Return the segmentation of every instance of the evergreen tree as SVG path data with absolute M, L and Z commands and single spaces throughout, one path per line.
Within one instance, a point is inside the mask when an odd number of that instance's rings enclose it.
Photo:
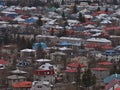
M 107 9 L 106 7 L 105 12 L 108 12 L 108 8 Z
M 77 0 L 75 0 L 74 4 L 75 2 L 75 4 L 79 4 L 79 1 Z
M 17 34 L 16 41 L 17 44 L 19 44 L 20 40 L 20 36 L 21 35 Z
M 26 48 L 32 49 L 30 48 L 32 48 L 32 44 L 33 44 L 30 39 L 27 39 L 26 42 Z
M 52 37 L 54 34 L 54 29 L 52 27 L 50 34 Z
M 67 34 L 65 26 L 62 32 L 62 36 L 66 36 Z
M 81 82 L 81 67 L 80 64 L 77 68 L 76 79 L 76 86 L 77 90 L 79 90 L 79 89 Z
M 20 46 L 19 44 L 20 49 L 22 49 L 26 48 L 27 44 L 26 46 L 26 40 L 24 36 L 20 39 Z
M 92 83 L 91 81 L 92 85 L 94 85 L 96 84 L 96 77 L 94 73 L 92 76 Z
M 74 4 L 73 9 L 73 13 L 77 13 L 78 12 L 76 4 Z
M 113 3 L 114 5 L 118 5 L 118 1 L 117 0 L 113 0 Z
M 61 3 L 61 5 L 64 5 L 65 4 L 64 0 L 62 0 Z
M 89 86 L 93 85 L 93 81 L 92 74 L 90 69 L 87 69 L 84 73 L 82 77 L 82 80 L 83 86 L 87 87 L 91 87 Z M 94 83 L 95 83 L 95 82 L 94 81 Z
M 4 44 L 8 44 L 9 42 L 9 34 L 7 33 L 5 33 L 4 38 Z
M 42 19 L 41 21 L 42 16 L 39 16 L 37 22 L 36 22 L 38 26 L 39 27 L 43 25 Z
M 110 74 L 110 75 L 113 74 L 118 73 L 119 70 L 117 70 L 117 66 L 115 64 L 112 69 L 111 67 Z
M 82 20 L 82 16 L 83 18 L 82 13 L 79 13 L 78 19 L 81 23 Z
M 100 11 L 101 10 L 99 6 L 97 9 L 97 11 Z
M 65 20 L 65 14 L 63 10 L 62 15 L 62 19 Z
M 42 48 L 41 44 L 40 44 L 37 49 L 36 53 L 37 55 L 37 59 L 44 58 L 45 57 L 45 53 Z
M 86 21 L 84 15 L 82 18 L 82 22 L 85 23 Z

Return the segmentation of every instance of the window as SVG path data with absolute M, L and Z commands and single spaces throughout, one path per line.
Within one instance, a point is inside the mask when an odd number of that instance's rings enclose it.
M 42 88 L 42 86 L 40 85 L 38 85 L 37 88 Z

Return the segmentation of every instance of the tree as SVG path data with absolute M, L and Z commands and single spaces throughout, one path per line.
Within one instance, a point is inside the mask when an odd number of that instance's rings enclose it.
M 78 64 L 77 71 L 75 79 L 77 80 L 75 80 L 76 82 L 76 86 L 77 90 L 79 90 L 79 89 L 81 82 L 81 66 L 79 65 Z
M 105 12 L 108 12 L 108 8 L 107 9 L 106 7 Z
M 43 25 L 42 19 L 41 21 L 42 16 L 39 16 L 37 22 L 36 23 L 38 26 L 39 27 Z
M 113 0 L 113 3 L 114 5 L 118 5 L 118 1 L 117 0 Z
M 98 6 L 97 11 L 100 11 L 100 7 L 99 8 Z
M 97 79 L 93 78 L 93 76 L 90 69 L 87 69 L 84 73 L 82 77 L 82 82 L 83 86 L 88 87 L 92 86 L 95 82 L 96 84 L 96 81 L 93 81 Z
M 62 15 L 62 19 L 65 20 L 65 14 L 63 10 Z
M 113 74 L 120 72 L 119 71 L 117 67 L 117 65 L 114 65 L 112 69 L 111 67 L 110 74 L 110 75 Z
M 76 4 L 74 4 L 73 9 L 73 13 L 77 13 L 78 12 Z
M 81 23 L 82 20 L 82 16 L 83 17 L 82 13 L 79 13 L 78 19 Z
M 64 0 L 62 0 L 61 3 L 61 5 L 64 5 L 65 4 Z
M 54 29 L 52 27 L 50 34 L 52 36 L 53 36 L 55 32 L 54 33 Z
M 45 56 L 45 52 L 44 52 L 42 47 L 40 43 L 36 51 L 37 59 L 44 58 Z
M 77 0 L 75 0 L 74 4 L 75 2 L 75 4 L 79 4 L 79 1 Z

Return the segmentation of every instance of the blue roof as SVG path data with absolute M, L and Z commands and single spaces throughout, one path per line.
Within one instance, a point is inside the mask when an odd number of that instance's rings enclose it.
M 112 50 L 107 50 L 102 54 L 105 55 L 111 56 L 118 55 L 120 54 L 120 53 L 116 52 L 118 51 Z
M 6 2 L 1 1 L 0 0 L 0 5 L 3 5 L 4 7 L 5 3 Z
M 35 23 L 37 20 L 33 18 L 29 18 L 24 21 L 27 23 Z
M 62 42 L 61 42 L 57 45 L 64 46 L 71 46 L 72 44 L 66 41 Z
M 40 47 L 41 45 L 42 49 L 48 48 L 47 47 L 46 43 L 42 42 L 38 43 L 34 43 L 32 47 L 34 49 L 38 49 L 39 45 Z
M 116 79 L 120 80 L 120 74 L 114 74 L 104 79 L 104 83 L 110 83 L 112 80 Z M 117 76 L 117 77 L 116 78 L 116 76 Z
M 81 31 L 84 31 L 86 29 L 82 26 L 75 26 L 74 25 L 73 30 Z

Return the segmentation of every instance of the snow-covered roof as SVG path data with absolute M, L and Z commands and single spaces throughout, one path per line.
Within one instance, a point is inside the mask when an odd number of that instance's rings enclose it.
M 85 40 L 88 42 L 96 42 L 107 43 L 111 43 L 111 41 L 107 39 L 103 38 L 92 38 Z
M 12 76 L 8 76 L 7 79 L 12 79 L 10 80 L 16 79 L 14 80 L 19 79 L 25 79 L 27 77 L 15 75 L 10 75 Z
M 27 72 L 17 69 L 12 71 L 11 72 L 11 73 L 16 74 L 23 74 L 27 73 Z
M 51 69 L 55 70 L 57 68 L 49 63 L 44 63 L 46 64 L 42 64 L 39 68 L 39 69 L 44 70 L 51 70 Z
M 46 59 L 39 59 L 35 61 L 39 62 L 50 62 L 52 60 Z
M 29 49 L 24 49 L 19 51 L 23 52 L 35 52 L 37 50 Z
M 61 40 L 83 40 L 81 38 L 77 38 L 71 37 L 60 37 Z

